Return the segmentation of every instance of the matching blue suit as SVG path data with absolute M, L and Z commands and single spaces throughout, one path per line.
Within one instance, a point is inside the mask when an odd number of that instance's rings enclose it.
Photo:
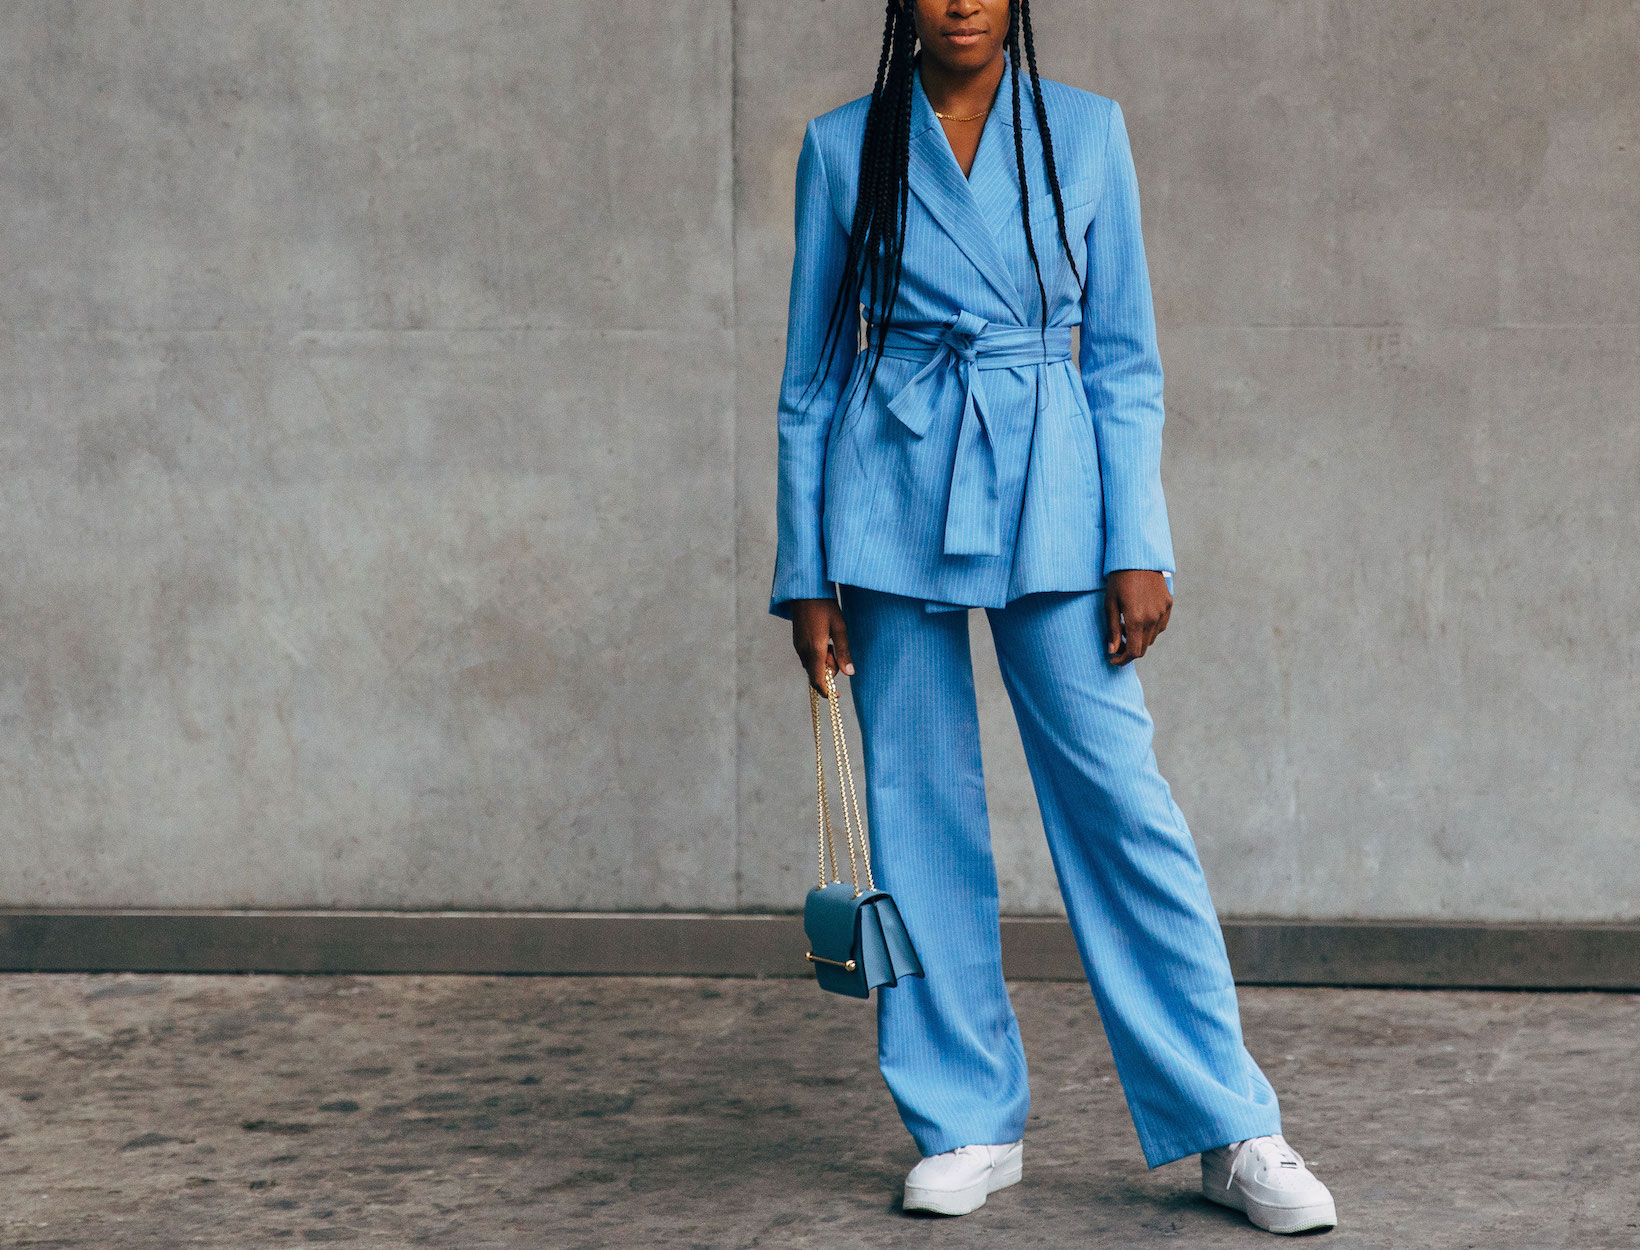
M 779 415 L 778 544 L 769 612 L 789 619 L 792 599 L 839 597 L 857 670 L 849 683 L 863 738 L 867 813 L 878 883 L 893 893 L 927 973 L 878 994 L 879 1068 L 922 1154 L 1021 1138 L 1030 1102 L 1025 1057 L 1001 972 L 998 893 L 986 807 L 966 608 L 984 608 L 1019 727 L 1061 890 L 1147 1164 L 1153 1167 L 1228 1141 L 1280 1131 L 1278 1099 L 1242 1041 L 1234 980 L 1191 834 L 1155 763 L 1151 724 L 1135 667 L 1110 665 L 1103 650 L 1103 580 L 1116 569 L 1174 569 L 1160 470 L 1162 386 L 1134 167 L 1121 109 L 1112 99 L 1043 81 L 1069 237 L 1086 293 L 1064 254 L 1026 80 L 1021 110 L 1033 234 L 1048 300 L 1043 308 L 1022 225 L 1008 68 L 966 178 L 915 74 L 903 275 L 890 325 L 862 310 L 885 350 L 871 387 L 860 384 L 866 357 L 850 333 L 821 375 L 821 344 L 848 247 L 867 97 L 810 121 L 797 165 L 796 244 Z

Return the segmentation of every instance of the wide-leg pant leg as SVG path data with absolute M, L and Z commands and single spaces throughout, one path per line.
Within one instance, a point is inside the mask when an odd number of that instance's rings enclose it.
M 866 806 L 876 884 L 892 893 L 926 973 L 876 991 L 880 1070 L 906 1126 L 924 1156 L 966 1145 L 1010 1142 L 1022 1138 L 1030 1101 L 1025 1053 L 1002 974 L 998 888 L 991 848 L 966 612 L 927 612 L 922 600 L 844 585 L 839 591 L 856 671 L 849 683 L 863 742 Z
M 1103 654 L 1104 592 L 1028 594 L 988 613 L 1004 682 L 1014 707 L 1064 901 L 1147 1164 L 1151 1168 L 1226 1142 L 1281 1131 L 1277 1096 L 1243 1043 L 1237 997 L 1223 937 L 1188 826 L 1158 768 L 1152 746 L 1153 727 L 1134 665 L 1112 666 Z

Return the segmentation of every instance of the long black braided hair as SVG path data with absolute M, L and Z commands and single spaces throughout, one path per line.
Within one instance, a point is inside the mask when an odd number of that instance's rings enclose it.
M 858 307 L 863 299 L 876 310 L 880 324 L 889 323 L 900 285 L 909 187 L 907 178 L 914 77 L 920 60 L 912 12 L 914 0 L 887 0 L 881 53 L 866 118 L 860 154 L 858 190 L 844 270 L 833 304 L 814 379 L 824 379 L 844 334 L 857 333 Z M 1029 184 L 1026 174 L 1018 66 L 1021 62 L 1021 36 L 1032 85 L 1032 99 L 1058 225 L 1059 240 L 1080 285 L 1085 283 L 1068 240 L 1063 202 L 1036 59 L 1029 0 L 1010 0 L 1010 18 L 1006 41 L 1011 67 L 1014 142 L 1025 235 L 1042 302 L 1045 337 L 1047 298 L 1031 225 Z M 865 385 L 868 391 L 883 351 L 882 335 L 873 336 Z

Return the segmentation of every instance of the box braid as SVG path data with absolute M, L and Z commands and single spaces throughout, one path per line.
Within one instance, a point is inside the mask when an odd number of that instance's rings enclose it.
M 841 340 L 856 324 L 861 299 L 879 311 L 880 324 L 889 324 L 900 285 L 909 187 L 907 177 L 914 76 L 919 57 L 910 0 L 887 0 L 881 52 L 861 143 L 857 196 L 843 272 L 833 303 L 812 386 L 826 376 Z M 1053 196 L 1061 243 L 1080 284 L 1082 279 L 1068 241 L 1062 197 L 1037 67 L 1028 0 L 1011 0 L 1007 49 L 1015 72 L 1012 77 L 1015 148 L 1026 239 L 1044 309 L 1043 332 L 1045 337 L 1047 300 L 1030 222 L 1029 193 L 1020 120 L 1019 66 L 1021 29 L 1032 83 L 1035 116 L 1042 136 L 1047 178 Z M 868 392 L 884 349 L 881 335 L 868 348 L 869 367 L 864 380 Z
M 1020 124 L 1019 75 L 1016 68 L 1021 65 L 1020 38 L 1023 29 L 1025 56 L 1031 79 L 1034 111 L 1042 141 L 1046 175 L 1054 203 L 1060 243 L 1085 294 L 1085 286 L 1068 240 L 1062 192 L 1053 151 L 1051 133 L 1038 72 L 1028 0 L 1010 0 L 1010 23 L 1007 39 L 1008 54 L 1016 72 L 1012 75 L 1014 128 L 1017 167 L 1022 197 L 1022 211 L 1026 238 L 1036 275 L 1044 313 L 1044 335 L 1047 312 L 1047 300 L 1031 229 L 1028 182 L 1025 169 L 1023 136 Z

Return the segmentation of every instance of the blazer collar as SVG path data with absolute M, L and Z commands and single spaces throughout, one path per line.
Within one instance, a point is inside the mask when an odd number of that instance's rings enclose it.
M 996 233 L 1017 211 L 1020 202 L 1012 116 L 1012 65 L 1006 65 L 968 177 L 964 176 L 922 85 L 920 69 L 913 74 L 913 111 L 907 177 L 910 189 L 1006 304 L 1021 325 L 1026 323 L 1028 303 L 1005 259 Z M 1034 130 L 1028 84 L 1021 82 L 1021 128 Z

